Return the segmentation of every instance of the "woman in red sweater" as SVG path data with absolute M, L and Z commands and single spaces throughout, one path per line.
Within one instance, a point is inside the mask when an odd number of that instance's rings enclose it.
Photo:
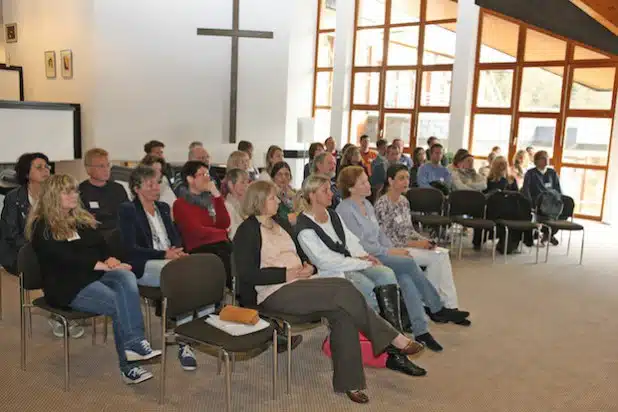
M 231 270 L 230 261 L 232 249 L 228 236 L 228 229 L 230 225 L 230 217 L 224 203 L 224 199 L 209 176 L 208 166 L 204 163 L 199 161 L 188 161 L 183 167 L 181 173 L 184 183 L 188 189 L 174 202 L 173 209 L 174 220 L 178 226 L 185 248 L 190 254 L 197 253 L 213 253 L 220 257 L 224 264 L 228 280 L 228 287 L 231 287 Z

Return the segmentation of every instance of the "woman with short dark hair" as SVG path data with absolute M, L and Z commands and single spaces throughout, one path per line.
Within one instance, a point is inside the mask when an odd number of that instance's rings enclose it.
M 164 158 L 153 155 L 146 155 L 140 163 L 140 165 L 152 167 L 157 173 L 157 178 L 160 182 L 161 187 L 160 192 L 160 201 L 165 202 L 171 208 L 176 200 L 178 198 L 171 187 L 171 183 L 166 173 L 169 167 Z
M 228 278 L 227 284 L 231 289 L 231 271 L 230 258 L 232 250 L 228 235 L 228 231 L 230 224 L 230 217 L 225 205 L 225 200 L 210 177 L 207 165 L 199 161 L 188 161 L 183 167 L 181 173 L 184 182 L 188 189 L 183 196 L 177 199 L 173 207 L 173 215 L 181 234 L 185 246 L 188 253 L 213 253 L 220 257 L 225 266 Z
M 296 192 L 290 185 L 292 177 L 291 173 L 291 169 L 288 163 L 284 162 L 280 162 L 274 165 L 270 173 L 271 177 L 277 188 L 277 195 L 280 202 L 277 214 L 281 217 L 290 221 L 293 226 L 296 222 L 297 213 L 294 212 L 295 208 Z

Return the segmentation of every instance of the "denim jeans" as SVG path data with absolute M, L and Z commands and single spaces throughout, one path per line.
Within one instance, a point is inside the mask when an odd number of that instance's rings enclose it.
M 140 304 L 140 300 L 135 276 L 132 272 L 125 270 L 113 270 L 107 272 L 97 281 L 91 283 L 81 290 L 70 304 L 72 309 L 109 316 L 112 318 L 115 345 L 119 360 L 120 369 L 124 369 L 128 366 L 124 350 L 132 345 L 145 339 L 143 319 Z
M 382 265 L 378 265 L 367 268 L 363 270 L 346 272 L 344 277 L 347 279 L 360 291 L 365 298 L 369 306 L 378 313 L 380 312 L 374 289 L 374 287 L 392 284 L 397 284 L 397 280 L 395 275 L 391 269 Z
M 439 311 L 444 306 L 438 293 L 434 287 L 425 276 L 419 266 L 412 257 L 408 257 L 385 255 L 378 255 L 377 258 L 385 265 L 394 271 L 401 290 L 402 296 L 407 308 L 411 323 L 411 328 L 415 336 L 428 332 L 428 327 L 423 306 L 423 302 L 429 308 L 432 313 Z
M 137 284 L 141 286 L 154 287 L 160 287 L 160 282 L 161 272 L 163 268 L 171 260 L 162 259 L 157 260 L 148 260 L 145 265 L 144 272 L 142 277 L 137 279 Z

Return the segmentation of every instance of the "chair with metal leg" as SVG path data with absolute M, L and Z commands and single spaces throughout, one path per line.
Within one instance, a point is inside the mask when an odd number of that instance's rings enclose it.
M 558 230 L 568 231 L 569 233 L 567 248 L 567 257 L 570 252 L 571 236 L 573 231 L 581 231 L 582 233 L 581 247 L 579 263 L 581 265 L 583 260 L 585 236 L 585 230 L 584 226 L 574 222 L 573 219 L 574 210 L 575 206 L 573 198 L 562 194 L 563 206 L 563 210 L 558 220 L 542 220 L 542 225 L 548 229 L 548 239 L 551 239 L 554 233 Z M 550 245 L 548 244 L 546 247 L 545 263 L 547 263 L 549 254 Z
M 231 354 L 250 352 L 255 349 L 273 346 L 272 397 L 276 398 L 277 386 L 277 334 L 272 324 L 267 328 L 247 335 L 233 336 L 206 323 L 202 317 L 176 327 L 171 333 L 167 331 L 165 325 L 167 319 L 174 318 L 189 313 L 195 313 L 205 307 L 224 304 L 226 276 L 224 265 L 219 257 L 213 254 L 195 254 L 171 261 L 163 269 L 161 275 L 162 310 L 162 345 L 160 391 L 160 403 L 164 404 L 165 394 L 166 354 L 166 342 L 168 337 L 175 337 L 176 341 L 206 345 L 217 350 L 219 363 L 222 357 L 225 365 L 225 379 L 226 411 L 231 411 Z
M 69 374 L 69 322 L 74 321 L 88 319 L 92 319 L 93 331 L 93 346 L 96 342 L 96 329 L 95 318 L 102 315 L 76 311 L 69 309 L 62 309 L 51 306 L 45 301 L 45 297 L 40 297 L 31 302 L 29 295 L 29 291 L 42 289 L 42 279 L 38 262 L 37 257 L 31 245 L 28 243 L 20 249 L 18 257 L 18 265 L 20 284 L 20 313 L 21 335 L 21 366 L 22 370 L 26 370 L 27 335 L 26 331 L 29 322 L 31 328 L 31 309 L 35 308 L 54 315 L 63 325 L 64 334 L 63 338 L 64 348 L 64 367 L 65 391 L 69 390 L 70 379 Z
M 442 234 L 444 228 L 448 228 L 451 224 L 451 219 L 444 215 L 445 197 L 443 193 L 438 189 L 434 188 L 421 188 L 415 187 L 409 189 L 405 196 L 409 202 L 413 221 L 418 222 L 421 226 L 421 231 L 423 227 L 437 227 L 440 235 Z
M 291 380 L 292 358 L 292 347 L 293 331 L 300 329 L 311 329 L 324 325 L 324 320 L 320 314 L 314 314 L 306 316 L 293 315 L 280 312 L 266 311 L 256 306 L 251 308 L 258 310 L 262 316 L 274 321 L 278 332 L 286 337 L 286 346 L 285 350 L 287 353 L 286 378 L 286 393 L 291 394 Z M 233 277 L 237 283 L 239 278 L 233 253 L 231 259 Z
M 448 203 L 449 216 L 453 223 L 459 224 L 464 228 L 470 228 L 481 231 L 481 242 L 483 242 L 485 233 L 491 231 L 493 235 L 492 240 L 492 261 L 495 262 L 496 238 L 496 223 L 486 218 L 486 198 L 484 194 L 478 191 L 466 190 L 452 191 L 449 196 Z M 463 230 L 459 239 L 459 249 L 458 254 L 460 260 L 462 258 Z

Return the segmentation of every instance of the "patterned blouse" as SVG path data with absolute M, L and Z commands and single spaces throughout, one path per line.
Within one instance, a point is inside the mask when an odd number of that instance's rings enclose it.
M 387 195 L 382 195 L 376 202 L 374 206 L 377 218 L 382 229 L 395 246 L 400 248 L 405 247 L 409 241 L 413 241 L 424 240 L 425 238 L 415 230 L 412 223 L 409 201 L 402 195 L 397 202 L 393 202 Z

